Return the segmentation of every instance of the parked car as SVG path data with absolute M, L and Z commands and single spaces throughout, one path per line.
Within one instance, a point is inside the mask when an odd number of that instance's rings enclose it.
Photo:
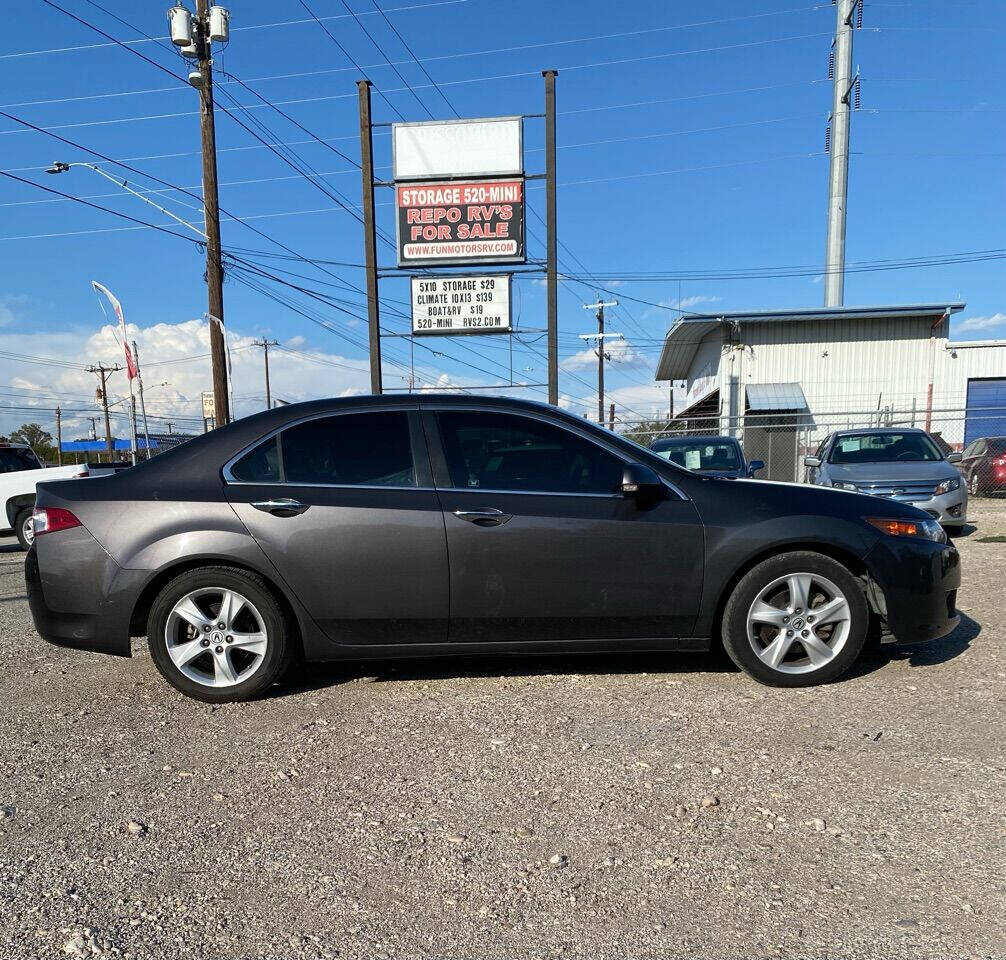
M 88 476 L 87 465 L 73 465 L 45 468 L 29 445 L 5 442 L 0 445 L 0 501 L 4 506 L 4 515 L 8 522 L 5 527 L 0 521 L 0 535 L 16 535 L 22 548 L 27 550 L 33 538 L 32 512 L 34 507 L 37 483 L 48 480 Z
M 1006 436 L 982 438 L 974 441 L 966 447 L 962 453 L 959 468 L 970 496 L 980 496 L 1006 492 Z
M 925 431 L 916 427 L 838 431 L 825 438 L 814 455 L 803 458 L 810 483 L 911 503 L 947 527 L 958 529 L 966 522 L 967 492 L 958 469 L 953 465 L 961 461 L 960 453 L 944 454 Z
M 728 436 L 682 436 L 657 439 L 651 443 L 650 449 L 677 466 L 703 474 L 724 477 L 751 477 L 764 468 L 764 462 L 756 459 L 747 464 L 739 440 Z
M 883 624 L 898 641 L 928 641 L 954 629 L 960 558 L 938 523 L 908 504 L 802 486 L 727 480 L 683 470 L 646 448 L 556 409 L 528 402 L 426 394 L 325 400 L 280 407 L 236 421 L 111 477 L 41 485 L 35 514 L 35 541 L 26 561 L 27 594 L 37 631 L 51 643 L 129 657 L 131 636 L 146 635 L 155 665 L 170 683 L 193 698 L 217 702 L 254 697 L 279 680 L 296 654 L 309 661 L 495 654 L 706 650 L 720 638 L 736 664 L 760 682 L 781 686 L 807 686 L 837 678 L 856 660 L 871 624 Z

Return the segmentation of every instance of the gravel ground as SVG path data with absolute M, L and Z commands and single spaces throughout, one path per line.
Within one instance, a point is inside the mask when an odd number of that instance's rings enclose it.
M 960 540 L 966 578 L 959 600 L 966 619 L 953 636 L 912 653 L 872 654 L 843 682 L 802 692 L 759 687 L 715 656 L 529 659 L 318 668 L 278 697 L 218 708 L 183 699 L 160 681 L 142 645 L 131 662 L 50 647 L 34 636 L 25 600 L 20 553 L 0 545 L 0 956 L 7 960 L 54 957 L 193 958 L 465 958 L 922 958 L 1006 956 L 1004 701 L 1006 689 L 1002 595 L 1006 543 L 980 539 L 1006 535 L 1006 502 L 975 502 L 978 529 Z

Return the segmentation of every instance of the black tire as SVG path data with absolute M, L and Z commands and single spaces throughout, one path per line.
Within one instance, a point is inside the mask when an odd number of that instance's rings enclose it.
M 17 512 L 14 523 L 14 531 L 21 547 L 25 551 L 29 550 L 33 541 L 33 532 L 30 540 L 25 532 L 26 524 L 30 523 L 33 512 L 33 507 L 24 507 Z
M 981 497 L 983 493 L 981 489 L 977 472 L 975 472 L 970 476 L 968 483 L 968 490 L 971 497 L 977 498 Z
M 741 579 L 732 592 L 725 606 L 722 625 L 723 643 L 728 655 L 739 668 L 756 680 L 766 685 L 791 688 L 813 686 L 835 680 L 849 669 L 863 649 L 869 625 L 869 610 L 861 581 L 839 562 L 825 555 L 809 551 L 796 551 L 772 557 L 758 564 Z M 849 606 L 849 628 L 843 646 L 826 664 L 803 673 L 790 673 L 771 667 L 756 654 L 748 635 L 748 615 L 756 599 L 779 578 L 795 573 L 805 573 L 825 578 L 839 588 Z M 798 636 L 794 643 L 796 655 L 802 650 Z
M 240 569 L 221 565 L 202 567 L 185 572 L 174 578 L 161 590 L 151 609 L 148 620 L 148 646 L 157 669 L 170 684 L 189 697 L 209 703 L 235 702 L 255 698 L 284 678 L 296 651 L 296 632 L 267 582 L 256 574 Z M 169 618 L 175 605 L 190 592 L 201 590 L 226 589 L 239 594 L 254 607 L 266 635 L 266 649 L 261 661 L 248 678 L 221 688 L 206 685 L 190 678 L 177 667 L 169 654 L 166 633 Z

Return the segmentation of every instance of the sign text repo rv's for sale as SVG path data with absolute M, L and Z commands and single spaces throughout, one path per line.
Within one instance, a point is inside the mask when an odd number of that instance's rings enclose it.
M 398 221 L 398 265 L 429 263 L 454 264 L 498 262 L 524 262 L 524 225 L 523 180 L 399 184 L 396 189 Z

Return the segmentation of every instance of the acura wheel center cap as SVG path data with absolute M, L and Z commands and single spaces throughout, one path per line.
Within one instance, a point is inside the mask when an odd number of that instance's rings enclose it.
M 222 633 L 218 632 L 213 632 L 211 635 L 211 639 L 212 643 L 217 644 L 222 643 L 224 638 Z
M 801 618 L 795 618 L 793 621 L 793 627 L 798 630 L 804 628 L 804 620 Z

